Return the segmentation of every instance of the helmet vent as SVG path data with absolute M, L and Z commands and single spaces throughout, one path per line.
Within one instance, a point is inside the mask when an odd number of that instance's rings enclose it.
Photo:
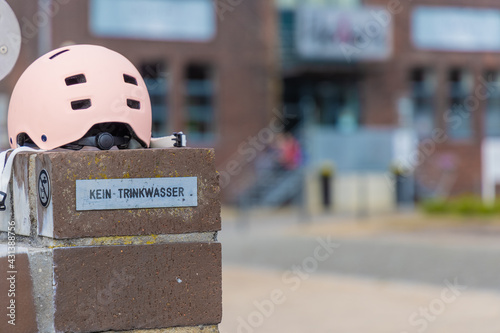
M 137 80 L 137 79 L 129 75 L 125 74 L 122 76 L 124 77 L 124 81 L 127 83 L 132 84 L 137 86 L 138 85 Z
M 127 100 L 127 106 L 133 109 L 135 109 L 139 110 L 140 108 L 140 102 L 136 100 L 128 99 Z
M 51 60 L 60 55 L 64 53 L 69 51 L 69 49 L 65 49 L 67 50 L 63 50 L 53 55 L 49 58 Z
M 84 74 L 80 74 L 69 77 L 68 76 L 65 80 L 67 86 L 68 86 L 85 83 L 87 82 Z
M 73 110 L 81 110 L 90 108 L 92 104 L 90 99 L 85 99 L 83 100 L 73 101 L 71 102 L 71 106 Z

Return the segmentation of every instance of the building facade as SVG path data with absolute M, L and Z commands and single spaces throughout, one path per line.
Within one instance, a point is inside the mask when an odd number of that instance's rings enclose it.
M 409 124 L 415 131 L 419 141 L 418 153 L 410 161 L 414 168 L 418 195 L 422 197 L 468 194 L 478 194 L 493 181 L 483 179 L 483 168 L 488 164 L 486 155 L 491 155 L 487 147 L 491 142 L 494 146 L 500 131 L 498 95 L 498 72 L 500 64 L 500 40 L 494 31 L 500 26 L 500 4 L 492 1 L 461 1 L 453 4 L 448 1 L 392 2 L 398 4 L 392 8 L 389 1 L 367 1 L 367 4 L 383 6 L 391 12 L 394 24 L 394 54 L 382 75 L 372 77 L 369 82 L 365 113 L 370 116 L 367 123 L 378 123 L 372 116 L 381 115 L 382 119 L 393 118 L 392 124 Z
M 412 1 L 386 0 L 342 1 L 284 1 L 279 1 L 283 94 L 286 110 L 301 123 L 308 151 L 309 198 L 320 197 L 330 190 L 329 197 L 336 198 L 331 205 L 351 206 L 376 205 L 389 209 L 392 203 L 408 203 L 416 199 L 474 194 L 492 195 L 492 186 L 498 179 L 495 162 L 500 131 L 499 77 L 500 39 L 494 31 L 500 27 L 500 4 L 493 1 L 462 1 L 458 2 L 418 0 Z M 325 183 L 334 181 L 325 179 L 324 174 L 331 174 L 337 184 L 327 191 Z M 324 200 L 316 199 L 311 205 L 324 206 Z M 344 204 L 338 203 L 348 196 L 355 198 Z M 363 183 L 380 184 L 363 187 Z
M 175 131 L 183 131 L 187 134 L 189 147 L 216 147 L 218 164 L 223 166 L 237 149 L 238 145 L 267 125 L 277 102 L 275 75 L 277 60 L 275 56 L 276 31 L 274 5 L 267 0 L 237 1 L 188 0 L 142 1 L 116 0 L 43 0 L 39 1 L 9 1 L 20 22 L 23 38 L 23 45 L 20 58 L 14 70 L 0 85 L 0 116 L 2 128 L 2 146 L 6 146 L 6 112 L 9 95 L 22 72 L 39 56 L 53 49 L 70 44 L 93 44 L 105 46 L 122 54 L 132 61 L 142 74 L 148 86 L 153 108 L 153 136 L 168 135 Z
M 316 210 L 363 206 L 393 208 L 397 204 L 430 197 L 444 197 L 470 193 L 493 197 L 500 178 L 496 165 L 500 144 L 497 139 L 500 135 L 500 40 L 493 31 L 500 29 L 500 5 L 491 0 L 464 0 L 459 2 L 422 0 L 240 0 L 138 1 L 124 0 L 45 0 L 25 2 L 8 0 L 20 20 L 23 36 L 23 47 L 16 68 L 0 85 L 0 126 L 5 129 L 8 97 L 20 75 L 38 56 L 55 48 L 74 43 L 103 45 L 124 54 L 138 67 L 148 85 L 153 107 L 153 135 L 158 136 L 181 130 L 187 133 L 190 147 L 216 147 L 222 185 L 230 198 L 256 182 L 255 175 L 245 176 L 277 133 L 276 121 L 285 123 L 286 130 L 296 133 L 303 145 L 307 196 Z M 263 179 L 287 201 L 287 184 L 295 184 L 299 177 L 289 176 L 282 187 Z M 6 146 L 6 132 L 0 133 L 1 146 Z M 267 188 L 270 199 L 277 196 Z

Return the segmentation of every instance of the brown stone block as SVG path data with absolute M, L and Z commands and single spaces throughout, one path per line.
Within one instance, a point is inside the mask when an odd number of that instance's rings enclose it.
M 144 330 L 123 331 L 119 332 L 114 332 L 110 331 L 107 333 L 219 333 L 217 325 L 212 326 L 207 326 L 185 327 L 179 327 L 162 329 Z
M 208 149 L 174 148 L 176 149 L 146 149 L 111 151 L 70 151 L 37 153 L 34 170 L 30 176 L 30 186 L 37 187 L 39 176 L 42 170 L 46 170 L 50 178 L 51 186 L 51 197 L 47 207 L 42 206 L 41 200 L 37 200 L 38 231 L 40 235 L 61 239 L 69 238 L 145 235 L 158 234 L 175 234 L 221 230 L 220 217 L 219 184 L 214 162 L 214 150 Z M 76 211 L 76 181 L 100 179 L 165 178 L 177 178 L 180 177 L 197 177 L 197 206 L 188 207 L 150 208 L 82 211 Z
M 14 268 L 10 267 L 7 255 L 7 245 L 0 245 L 0 270 L 1 274 L 0 283 L 0 332 L 19 333 L 38 333 L 33 294 L 33 288 L 28 257 L 27 253 L 16 253 L 15 257 Z M 15 301 L 13 306 L 11 300 Z M 14 271 L 17 273 L 8 273 Z
M 179 327 L 162 329 L 144 330 L 140 330 L 126 331 L 114 332 L 110 331 L 106 333 L 219 333 L 217 325 L 212 326 L 207 326 L 185 327 Z
M 54 248 L 55 314 L 54 319 L 56 331 L 67 332 L 89 332 L 114 330 L 118 331 L 140 329 L 149 329 L 182 326 L 213 325 L 220 323 L 222 314 L 221 273 L 221 248 L 219 243 L 172 243 L 170 244 L 62 248 Z

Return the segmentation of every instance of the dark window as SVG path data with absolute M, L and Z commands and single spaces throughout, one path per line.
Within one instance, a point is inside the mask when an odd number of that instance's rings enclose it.
M 186 95 L 187 127 L 190 139 L 197 141 L 209 139 L 213 138 L 215 127 L 214 102 L 214 77 L 212 68 L 208 65 L 196 64 L 192 64 L 187 67 L 186 72 Z
M 161 61 L 145 63 L 141 66 L 141 74 L 143 77 L 149 93 L 152 106 L 152 131 L 153 137 L 159 137 L 167 135 L 169 129 L 167 125 L 168 111 L 168 78 L 165 64 Z M 125 81 L 132 84 L 131 79 L 124 77 Z
M 486 111 L 484 119 L 485 123 L 485 136 L 500 136 L 500 72 L 493 71 L 489 71 L 485 73 L 485 74 L 481 83 L 483 86 L 481 90 L 481 94 L 487 99 L 486 106 Z
M 468 71 L 461 69 L 451 69 L 448 76 L 449 96 L 448 110 L 445 116 L 445 120 L 447 127 L 448 134 L 453 138 L 458 139 L 469 139 L 472 135 L 472 121 L 476 99 L 470 98 L 472 96 L 473 76 Z
M 317 125 L 336 129 L 340 132 L 347 133 L 352 132 L 357 130 L 361 123 L 360 100 L 358 84 L 358 78 L 351 76 L 335 77 L 337 78 L 323 77 L 297 77 L 284 80 L 283 90 L 283 97 L 285 105 L 285 116 L 289 116 L 286 122 L 293 125 L 286 130 L 292 130 L 301 121 L 309 122 Z
M 359 125 L 359 99 L 357 87 L 355 82 L 343 82 L 321 81 L 317 84 L 316 90 L 317 112 L 317 122 L 321 125 L 333 126 L 341 132 L 351 132 L 357 129 Z
M 430 136 L 434 127 L 435 119 L 434 105 L 435 93 L 435 76 L 431 70 L 419 68 L 413 70 L 410 75 L 411 89 L 411 96 L 414 127 L 419 138 L 424 138 Z

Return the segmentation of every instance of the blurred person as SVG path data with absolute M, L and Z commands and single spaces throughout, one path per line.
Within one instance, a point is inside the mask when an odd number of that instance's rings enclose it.
M 275 169 L 279 164 L 279 155 L 280 157 L 279 151 L 274 142 L 269 145 L 264 148 L 264 149 L 257 157 L 255 165 L 257 176 L 262 175 Z
M 286 132 L 278 137 L 278 144 L 280 151 L 280 163 L 282 168 L 286 170 L 295 170 L 301 165 L 302 161 L 302 153 L 300 145 L 297 139 L 290 132 Z

